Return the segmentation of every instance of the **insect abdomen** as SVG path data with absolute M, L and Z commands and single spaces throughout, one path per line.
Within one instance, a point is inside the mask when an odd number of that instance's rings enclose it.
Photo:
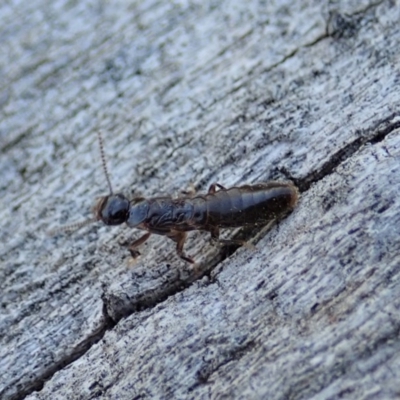
M 250 185 L 220 190 L 213 194 L 206 195 L 207 215 L 207 225 L 215 225 L 221 227 L 236 227 L 250 225 L 263 225 L 287 212 L 293 208 L 297 202 L 298 194 L 297 190 L 291 183 L 269 182 L 250 186 Z

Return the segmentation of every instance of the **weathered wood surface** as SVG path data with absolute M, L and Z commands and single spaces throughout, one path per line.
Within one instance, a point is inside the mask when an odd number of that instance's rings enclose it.
M 274 399 L 397 398 L 400 394 L 400 23 L 399 2 L 267 2 L 109 2 L 46 2 L 38 0 L 0 5 L 1 68 L 0 93 L 1 244 L 0 397 L 6 399 L 105 398 L 225 398 Z M 298 207 L 289 217 L 258 237 L 257 252 L 242 248 L 230 254 L 209 246 L 207 234 L 191 234 L 186 251 L 199 262 L 196 270 L 180 261 L 168 239 L 153 236 L 143 248 L 141 257 L 133 266 L 122 244 L 138 236 L 138 232 L 95 225 L 55 238 L 45 236 L 48 229 L 87 218 L 95 198 L 107 192 L 95 134 L 99 128 L 103 132 L 111 177 L 115 189 L 147 196 L 178 192 L 193 183 L 202 192 L 215 180 L 227 186 L 273 179 L 293 179 L 303 193 Z

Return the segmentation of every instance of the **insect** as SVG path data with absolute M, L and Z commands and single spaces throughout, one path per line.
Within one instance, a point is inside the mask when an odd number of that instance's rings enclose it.
M 211 185 L 207 194 L 183 197 L 174 199 L 170 197 L 138 198 L 130 200 L 121 193 L 114 194 L 107 169 L 102 138 L 99 131 L 98 134 L 103 168 L 109 188 L 110 194 L 100 198 L 94 208 L 95 217 L 87 221 L 66 227 L 66 229 L 79 227 L 95 221 L 101 221 L 107 225 L 119 225 L 125 223 L 130 227 L 147 231 L 144 235 L 132 243 L 128 248 L 132 256 L 136 257 L 139 253 L 136 249 L 153 234 L 164 235 L 176 242 L 176 251 L 180 258 L 190 263 L 194 263 L 193 259 L 184 253 L 184 246 L 188 231 L 201 230 L 210 232 L 212 241 L 227 244 L 233 244 L 244 245 L 244 241 L 219 239 L 220 228 L 231 228 L 264 225 L 284 215 L 294 208 L 298 199 L 298 189 L 290 182 L 271 181 L 264 183 L 234 187 L 228 189 L 217 183 Z

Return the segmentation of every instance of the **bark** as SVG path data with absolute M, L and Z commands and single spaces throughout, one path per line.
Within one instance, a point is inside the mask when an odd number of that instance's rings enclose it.
M 273 399 L 397 398 L 400 390 L 400 91 L 400 8 L 398 2 L 239 2 L 85 2 L 9 2 L 0 6 L 1 66 L 0 101 L 1 239 L 0 397 L 6 399 L 210 398 Z M 245 235 L 258 249 L 212 247 L 206 233 L 192 232 L 184 249 L 197 260 L 194 267 L 178 259 L 172 240 L 154 234 L 141 248 L 142 256 L 133 263 L 125 246 L 142 233 L 132 229 L 91 224 L 72 233 L 46 234 L 49 230 L 89 218 L 95 198 L 109 193 L 95 132 L 101 131 L 113 190 L 133 196 L 177 195 L 192 184 L 201 193 L 215 181 L 227 187 L 270 180 L 292 180 L 302 193 L 295 212 L 268 229 L 254 229 Z M 226 231 L 225 238 L 242 234 Z

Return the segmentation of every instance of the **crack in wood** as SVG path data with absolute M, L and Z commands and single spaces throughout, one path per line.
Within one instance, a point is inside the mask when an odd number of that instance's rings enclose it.
M 144 293 L 138 301 L 133 301 L 127 308 L 126 304 L 120 308 L 115 308 L 115 304 L 111 304 L 111 299 L 105 291 L 102 296 L 104 323 L 97 332 L 85 339 L 69 354 L 42 374 L 37 380 L 18 393 L 13 399 L 20 400 L 34 391 L 40 391 L 44 385 L 55 373 L 69 365 L 85 354 L 95 344 L 102 340 L 107 331 L 114 328 L 118 321 L 129 316 L 138 311 L 152 308 L 188 288 L 195 282 L 206 276 L 210 277 L 211 272 L 223 261 L 231 256 L 240 246 L 227 246 L 207 263 L 208 267 L 201 270 L 201 274 L 194 274 L 185 280 L 175 280 L 172 285 L 169 281 L 164 289 L 155 293 Z M 301 193 L 306 192 L 312 184 L 319 181 L 335 171 L 338 166 L 350 158 L 367 143 L 376 144 L 384 140 L 386 136 L 395 130 L 400 128 L 400 120 L 398 114 L 394 113 L 389 116 L 376 122 L 370 130 L 377 133 L 368 136 L 357 138 L 339 150 L 318 170 L 310 174 L 303 179 L 297 179 L 291 176 L 290 172 L 285 170 L 280 171 L 296 183 Z M 216 366 L 198 375 L 198 385 L 207 383 L 210 376 L 225 364 L 236 358 L 231 356 Z M 259 229 L 240 230 L 233 238 L 244 238 L 250 239 L 257 235 L 255 240 L 259 240 L 267 233 Z M 111 318 L 108 309 L 111 305 L 113 309 L 113 318 Z M 237 354 L 243 354 L 243 349 L 240 348 Z M 245 349 L 252 348 L 249 344 Z M 216 280 L 215 276 L 210 283 Z M 190 389 L 195 390 L 196 385 Z

